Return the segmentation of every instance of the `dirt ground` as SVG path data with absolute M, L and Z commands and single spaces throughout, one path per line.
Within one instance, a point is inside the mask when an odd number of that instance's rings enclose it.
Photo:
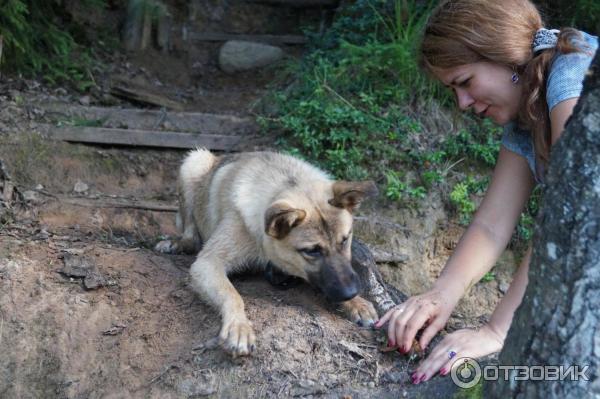
M 107 93 L 111 74 L 125 75 L 143 85 L 161 79 L 162 93 L 185 103 L 185 110 L 249 115 L 273 73 L 267 70 L 257 75 L 224 76 L 211 65 L 194 75 L 188 62 L 175 58 L 148 63 L 158 55 L 149 53 L 128 59 L 116 54 L 108 71 L 88 96 L 61 89 L 49 89 L 34 81 L 9 77 L 0 84 L 0 157 L 16 188 L 14 196 L 0 201 L 0 398 L 264 398 L 295 397 L 346 398 L 451 397 L 457 390 L 447 376 L 413 387 L 409 375 L 421 355 L 379 351 L 385 340 L 385 333 L 353 325 L 306 283 L 284 290 L 270 285 L 261 275 L 235 276 L 234 284 L 244 298 L 247 312 L 257 334 L 258 350 L 252 357 L 232 360 L 215 344 L 220 322 L 218 315 L 194 295 L 188 285 L 187 271 L 194 257 L 157 254 L 151 249 L 159 240 L 175 234 L 175 173 L 185 151 L 120 148 L 53 142 L 37 134 L 42 123 L 55 122 L 42 105 L 49 103 L 133 107 Z M 446 210 L 440 197 L 435 195 L 414 211 L 380 201 L 368 205 L 356 218 L 355 234 L 377 254 L 379 270 L 386 280 L 408 296 L 423 291 L 436 278 L 463 231 Z M 448 330 L 481 324 L 489 315 L 506 287 L 515 264 L 514 256 L 508 251 L 495 268 L 495 279 L 475 285 L 461 303 L 448 324 Z M 131 205 L 149 203 L 158 208 Z
M 259 275 L 238 276 L 234 282 L 245 301 L 247 313 L 257 332 L 258 350 L 251 358 L 233 361 L 214 342 L 219 329 L 219 316 L 191 292 L 187 280 L 187 270 L 194 258 L 153 253 L 152 246 L 163 237 L 175 234 L 174 213 L 99 205 L 105 199 L 150 200 L 155 203 L 175 205 L 174 178 L 182 152 L 114 149 L 50 142 L 37 138 L 6 136 L 0 154 L 10 171 L 14 165 L 29 165 L 12 173 L 29 183 L 18 188 L 29 198 L 26 209 L 14 210 L 13 217 L 5 220 L 0 231 L 0 362 L 0 398 L 105 398 L 150 397 L 154 398 L 233 397 L 380 397 L 448 397 L 455 390 L 449 378 L 438 378 L 415 387 L 409 381 L 409 372 L 420 358 L 379 351 L 385 340 L 384 333 L 353 325 L 307 284 L 283 290 L 271 286 Z M 373 205 L 357 217 L 355 233 L 375 251 L 398 258 L 394 262 L 378 264 L 384 277 L 407 295 L 420 292 L 435 278 L 463 229 L 449 222 L 442 206 L 433 202 L 417 212 Z M 497 268 L 495 280 L 474 286 L 449 323 L 449 329 L 477 325 L 487 317 L 500 295 L 499 287 L 511 273 L 512 259 L 509 255 Z M 44 157 L 19 160 L 32 149 Z M 85 192 L 76 192 L 79 182 L 89 186 Z

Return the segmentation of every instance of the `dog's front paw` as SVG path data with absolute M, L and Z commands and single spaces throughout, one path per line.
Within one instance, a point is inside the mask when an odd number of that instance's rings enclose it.
M 342 308 L 350 320 L 362 326 L 373 326 L 378 317 L 377 313 L 373 305 L 368 301 L 359 296 L 357 296 L 349 300 L 341 303 Z
M 155 252 L 163 253 L 168 254 L 175 254 L 179 252 L 177 242 L 172 240 L 162 240 L 156 244 L 154 248 Z
M 251 354 L 255 349 L 255 344 L 256 338 L 251 324 L 244 316 L 244 319 L 235 319 L 228 322 L 224 323 L 220 331 L 219 340 L 224 350 L 231 354 L 234 358 L 240 356 L 246 356 Z

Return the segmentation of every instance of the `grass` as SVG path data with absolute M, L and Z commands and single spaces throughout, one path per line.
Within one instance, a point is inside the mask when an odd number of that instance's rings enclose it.
M 423 73 L 417 64 L 419 39 L 427 16 L 435 2 L 421 2 L 405 0 L 358 0 L 339 12 L 331 28 L 322 36 L 309 32 L 310 52 L 301 62 L 289 64 L 280 78 L 287 83 L 287 89 L 273 93 L 271 99 L 275 111 L 260 118 L 266 129 L 277 132 L 277 145 L 285 151 L 315 163 L 342 179 L 373 179 L 382 187 L 386 200 L 399 206 L 419 207 L 433 191 L 441 191 L 447 194 L 449 209 L 454 211 L 462 224 L 468 224 L 489 183 L 490 169 L 494 166 L 500 147 L 501 129 L 486 120 L 477 120 L 467 115 L 457 115 L 449 109 L 454 108 L 451 93 Z M 516 238 L 526 240 L 531 238 L 534 212 L 526 212 L 521 218 Z M 441 109 L 442 116 L 452 121 L 450 130 L 441 130 L 434 120 L 438 117 L 426 115 L 431 109 Z

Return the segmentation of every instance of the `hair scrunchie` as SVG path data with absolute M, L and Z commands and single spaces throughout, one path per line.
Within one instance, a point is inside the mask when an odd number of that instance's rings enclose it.
M 533 40 L 532 47 L 534 54 L 542 50 L 556 47 L 558 40 L 558 35 L 561 31 L 556 29 L 552 29 L 540 28 L 536 33 Z

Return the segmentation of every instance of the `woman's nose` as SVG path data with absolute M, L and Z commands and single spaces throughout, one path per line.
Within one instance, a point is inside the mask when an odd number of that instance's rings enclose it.
M 463 90 L 459 88 L 455 91 L 459 108 L 464 111 L 469 109 L 470 106 L 475 102 L 474 100 L 469 94 L 466 90 Z

